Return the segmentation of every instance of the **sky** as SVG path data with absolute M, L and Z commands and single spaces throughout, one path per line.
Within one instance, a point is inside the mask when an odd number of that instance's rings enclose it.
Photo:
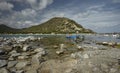
M 78 23 L 82 25 L 83 27 L 91 29 L 95 31 L 101 32 L 102 28 L 108 27 L 112 27 L 117 25 L 120 26 L 120 0 L 0 0 L 0 24 L 4 24 L 10 26 L 14 28 L 24 28 L 29 27 L 35 25 L 37 25 L 46 21 L 54 17 L 65 17 L 74 20 Z

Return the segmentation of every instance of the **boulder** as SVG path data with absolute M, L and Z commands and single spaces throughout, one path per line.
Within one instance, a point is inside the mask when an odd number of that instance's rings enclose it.
M 14 67 L 17 63 L 17 61 L 9 61 L 7 67 L 7 68 Z
M 17 68 L 15 69 L 20 69 L 24 68 L 27 64 L 27 62 L 18 62 L 15 67 Z
M 3 68 L 1 68 L 0 71 L 0 73 L 9 73 L 7 69 Z
M 0 67 L 6 66 L 7 65 L 7 61 L 5 60 L 0 60 Z

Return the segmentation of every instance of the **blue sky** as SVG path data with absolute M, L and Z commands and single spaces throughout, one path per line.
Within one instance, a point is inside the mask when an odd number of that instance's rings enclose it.
M 101 28 L 116 26 L 116 25 L 120 26 L 120 0 L 0 0 L 0 24 L 5 24 L 12 27 L 17 28 L 22 28 L 29 27 L 33 25 L 37 25 L 46 21 L 54 17 L 66 17 L 74 20 L 78 23 L 85 27 L 85 28 L 89 28 L 95 31 L 99 31 L 102 30 Z

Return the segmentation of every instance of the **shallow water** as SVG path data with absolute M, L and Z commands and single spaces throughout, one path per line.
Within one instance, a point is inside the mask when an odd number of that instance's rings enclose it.
M 120 39 L 118 39 L 115 37 L 114 37 L 111 35 L 106 36 L 97 34 L 98 35 L 94 34 L 77 34 L 77 35 L 86 37 L 85 38 L 85 40 L 88 40 L 100 42 L 118 42 L 116 43 L 120 42 Z M 34 37 L 40 37 L 53 36 L 67 36 L 64 34 L 59 34 L 55 35 L 47 34 L 0 34 L 0 37 L 5 38 L 11 38 L 16 37 L 14 38 L 25 37 L 31 36 Z M 72 34 L 75 35 L 76 35 L 76 34 Z

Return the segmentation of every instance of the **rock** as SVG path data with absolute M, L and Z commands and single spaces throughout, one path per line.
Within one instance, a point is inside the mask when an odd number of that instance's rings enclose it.
M 1 68 L 0 71 L 0 73 L 8 73 L 8 70 L 4 68 Z
M 60 50 L 61 51 L 56 51 L 56 55 L 57 53 L 59 55 L 64 53 L 64 51 Z
M 22 70 L 18 71 L 15 71 L 15 73 L 24 73 L 24 71 Z
M 19 61 L 20 60 L 23 60 L 28 58 L 28 56 L 18 56 Z
M 19 53 L 15 53 L 11 54 L 11 57 L 16 57 L 22 55 Z
M 1 49 L 0 51 L 0 55 L 4 55 L 6 52 L 5 51 Z
M 42 48 L 38 48 L 33 51 L 42 55 L 45 55 L 46 53 L 44 49 Z
M 24 72 L 26 73 L 37 73 L 37 71 L 35 70 L 30 70 L 28 71 Z
M 15 67 L 17 68 L 15 69 L 20 69 L 24 68 L 27 64 L 27 62 L 18 62 Z
M 108 73 L 109 71 L 109 66 L 106 64 L 101 64 L 101 70 L 107 72 Z
M 15 66 L 17 63 L 17 61 L 9 61 L 7 67 L 9 68 Z
M 110 73 L 116 73 L 117 71 L 117 69 L 113 68 L 111 68 L 110 71 Z
M 39 55 L 34 55 L 31 60 L 31 64 L 34 65 L 39 65 L 40 63 L 39 59 Z
M 14 53 L 18 53 L 17 52 L 16 50 L 11 50 L 13 51 L 9 52 L 10 55 Z
M 80 49 L 83 47 L 79 45 L 78 46 L 77 44 L 77 48 Z
M 0 67 L 6 66 L 7 65 L 7 61 L 5 60 L 0 60 Z
M 27 51 L 31 49 L 32 49 L 32 47 L 28 45 L 26 45 L 23 47 L 23 51 Z
M 88 59 L 89 58 L 88 54 L 85 54 L 84 53 L 83 58 Z

